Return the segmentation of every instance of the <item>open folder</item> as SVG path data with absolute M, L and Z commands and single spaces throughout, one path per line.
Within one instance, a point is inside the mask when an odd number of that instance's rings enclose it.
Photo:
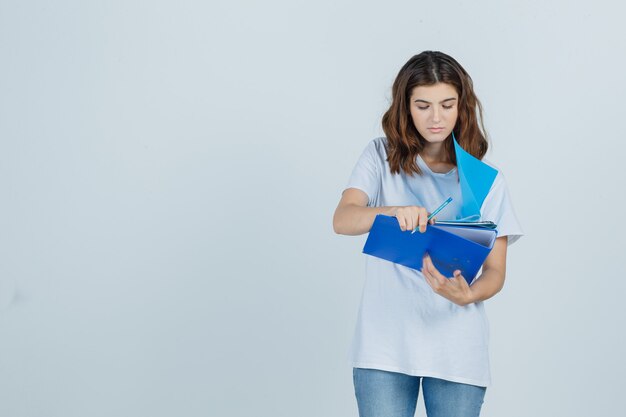
M 375 219 L 362 252 L 370 255 L 421 271 L 422 267 L 422 260 L 425 253 L 429 254 L 436 268 L 446 277 L 452 277 L 454 271 L 459 269 L 469 285 L 473 281 L 493 246 L 496 238 L 497 232 L 493 223 L 477 222 L 475 226 L 470 223 L 459 224 L 438 222 L 433 225 L 428 225 L 425 233 L 406 231 L 401 231 L 396 217 L 378 214 Z

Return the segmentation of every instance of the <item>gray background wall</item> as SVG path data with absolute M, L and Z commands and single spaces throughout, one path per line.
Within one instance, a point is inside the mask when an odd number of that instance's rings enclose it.
M 485 120 L 493 145 L 487 158 L 504 170 L 526 236 L 510 248 L 506 289 L 486 303 L 490 318 L 493 385 L 487 392 L 482 416 L 609 416 L 619 411 L 626 344 L 623 329 L 625 282 L 623 275 L 624 139 L 625 49 L 619 2 L 525 2 L 223 1 L 0 1 L 0 415 L 10 417 L 133 416 L 357 416 L 350 369 L 346 360 L 364 277 L 363 237 L 333 235 L 331 217 L 356 159 L 368 141 L 382 133 L 379 120 L 389 104 L 391 82 L 404 62 L 423 49 L 435 49 L 451 54 L 470 72 L 485 109 Z

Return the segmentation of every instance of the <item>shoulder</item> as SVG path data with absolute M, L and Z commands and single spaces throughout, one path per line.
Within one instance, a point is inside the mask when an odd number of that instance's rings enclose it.
M 374 157 L 379 160 L 386 161 L 387 157 L 387 138 L 383 137 L 378 137 L 373 139 L 368 143 L 366 147 L 365 152 L 370 153 Z
M 387 138 L 385 137 L 376 137 L 368 142 L 367 147 L 368 148 L 372 150 L 374 150 L 378 152 L 382 152 L 386 153 Z

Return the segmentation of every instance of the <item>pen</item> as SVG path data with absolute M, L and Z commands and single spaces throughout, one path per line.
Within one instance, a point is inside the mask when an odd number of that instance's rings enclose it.
M 452 197 L 449 197 L 446 201 L 441 204 L 437 209 L 428 216 L 427 221 L 429 221 L 439 212 L 445 207 L 452 201 Z M 411 233 L 411 234 L 415 233 L 418 229 L 419 227 L 418 225 Z

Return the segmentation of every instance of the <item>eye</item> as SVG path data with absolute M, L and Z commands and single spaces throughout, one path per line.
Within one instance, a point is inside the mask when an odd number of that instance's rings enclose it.
M 452 105 L 448 105 L 450 106 L 443 105 L 443 108 L 446 109 L 451 109 L 455 106 Z
M 429 106 L 421 107 L 423 106 L 418 106 L 417 105 L 418 109 L 423 110 L 425 110 L 429 108 Z

